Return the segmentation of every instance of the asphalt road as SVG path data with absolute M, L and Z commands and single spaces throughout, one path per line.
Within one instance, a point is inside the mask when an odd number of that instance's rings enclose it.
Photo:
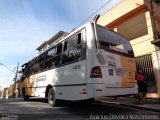
M 64 102 L 58 107 L 51 107 L 41 99 L 30 99 L 32 100 L 25 102 L 21 97 L 17 99 L 0 100 L 0 119 L 3 120 L 56 120 L 54 119 L 63 120 L 67 120 L 65 119 L 74 120 L 101 120 L 122 120 L 120 119 L 126 120 L 130 119 L 135 120 L 158 120 L 160 119 L 160 115 L 159 113 L 141 110 L 124 107 L 112 105 L 106 104 L 108 105 L 102 105 L 99 103 L 95 103 L 91 105 L 85 106 L 83 104 L 72 102 Z

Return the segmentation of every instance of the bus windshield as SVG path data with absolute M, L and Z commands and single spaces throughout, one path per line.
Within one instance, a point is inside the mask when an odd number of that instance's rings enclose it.
M 123 37 L 119 34 L 112 31 L 101 26 L 97 25 L 97 35 L 99 40 L 100 48 L 100 49 L 111 50 L 115 52 L 120 53 L 127 54 L 133 56 L 133 51 L 131 46 L 128 40 Z

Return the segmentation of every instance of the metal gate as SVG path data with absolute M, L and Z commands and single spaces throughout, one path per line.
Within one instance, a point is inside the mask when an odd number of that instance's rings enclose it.
M 146 55 L 137 57 L 136 58 L 136 67 L 138 71 L 139 67 L 141 69 L 144 76 L 145 76 L 145 80 L 147 84 L 148 92 L 155 92 L 157 91 L 155 79 L 153 68 L 151 54 Z

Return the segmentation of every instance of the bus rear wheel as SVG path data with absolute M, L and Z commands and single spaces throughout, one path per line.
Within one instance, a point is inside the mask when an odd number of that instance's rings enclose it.
M 49 91 L 48 96 L 48 104 L 53 107 L 57 106 L 57 100 L 55 98 L 55 93 L 53 88 L 52 87 Z

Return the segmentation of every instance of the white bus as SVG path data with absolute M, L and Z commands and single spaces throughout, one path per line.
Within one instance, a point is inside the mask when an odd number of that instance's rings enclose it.
M 27 63 L 23 65 L 23 80 L 22 84 L 23 88 L 24 99 L 27 100 L 32 96 L 36 96 L 41 97 L 48 98 L 48 102 L 51 106 L 55 106 L 58 100 L 67 100 L 76 101 L 83 100 L 90 101 L 98 97 L 107 96 L 111 96 L 132 95 L 137 93 L 137 84 L 135 78 L 135 73 L 136 69 L 134 55 L 133 50 L 128 40 L 123 37 L 119 34 L 99 25 L 89 22 L 84 25 L 73 31 L 67 36 L 54 44 L 54 45 L 44 52 L 38 56 Z

